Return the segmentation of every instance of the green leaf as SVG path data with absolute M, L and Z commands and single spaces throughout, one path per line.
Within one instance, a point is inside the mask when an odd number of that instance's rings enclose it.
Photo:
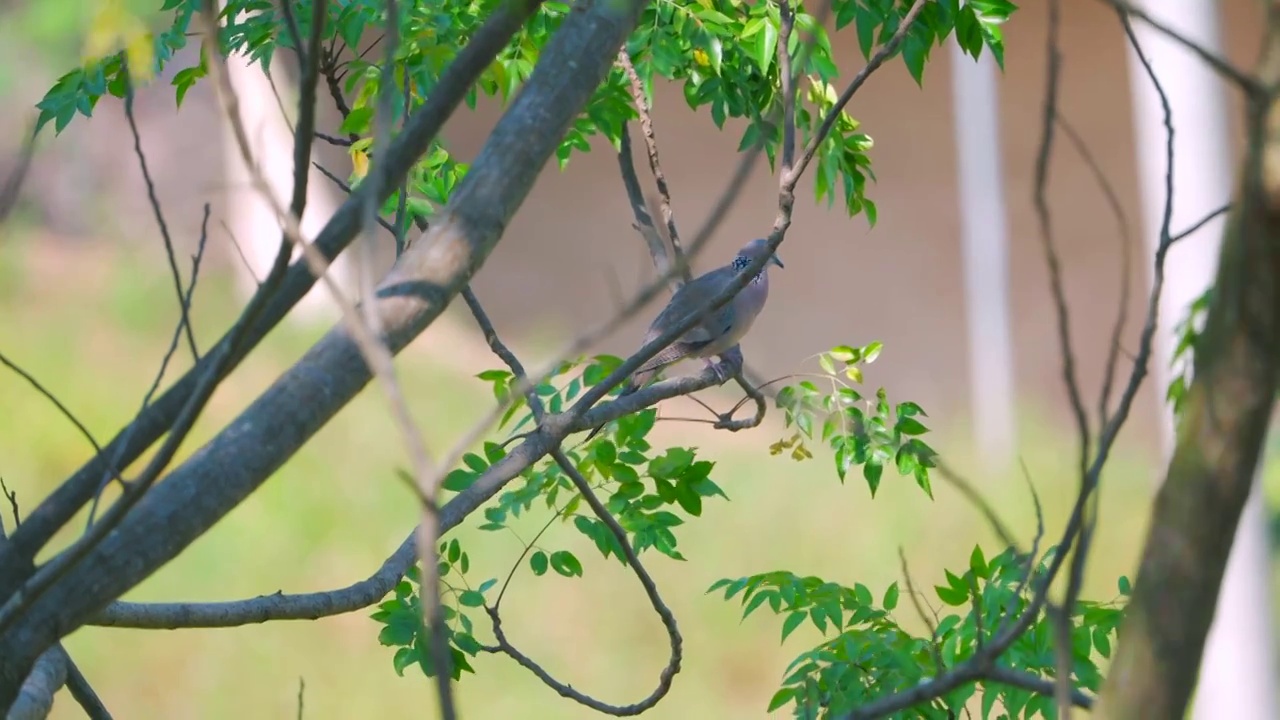
M 945 603 L 952 606 L 960 606 L 965 605 L 968 601 L 968 592 L 964 590 L 958 590 L 953 588 L 941 586 L 935 586 L 935 590 L 939 598 Z
M 455 492 L 460 492 L 468 488 L 479 476 L 462 469 L 455 469 L 446 476 L 442 484 L 444 489 Z
M 988 568 L 987 564 L 980 546 L 975 545 L 969 560 L 969 565 L 975 577 L 985 579 L 989 577 Z
M 411 647 L 400 647 L 396 652 L 393 658 L 393 668 L 398 676 L 403 677 L 404 670 L 408 667 L 416 663 L 418 659 L 415 648 Z
M 899 588 L 896 581 L 889 586 L 884 595 L 882 605 L 885 610 L 891 611 L 896 608 L 899 598 Z
M 920 435 L 928 432 L 928 428 L 914 418 L 908 417 L 899 417 L 895 428 L 901 433 L 907 435 Z
M 904 61 L 912 78 L 916 81 L 918 86 L 922 87 L 924 66 L 927 56 L 928 49 L 924 42 L 918 38 L 914 32 L 909 32 L 902 45 L 902 52 Z
M 766 20 L 754 43 L 754 59 L 761 72 L 767 75 L 777 52 L 778 28 L 771 22 Z
M 767 712 L 773 712 L 795 698 L 798 692 L 796 688 L 792 687 L 784 687 L 776 692 L 772 697 L 767 708 Z
M 353 108 L 341 124 L 339 129 L 342 134 L 363 134 L 367 133 L 374 113 L 374 108 L 370 106 Z
M 781 642 L 785 642 L 786 638 L 797 628 L 803 623 L 807 616 L 807 613 L 803 611 L 795 611 L 788 615 L 783 624 L 781 635 Z
M 1102 628 L 1095 628 L 1092 632 L 1093 645 L 1104 658 L 1110 658 L 1111 654 L 1111 644 L 1107 632 Z
M 480 607 L 484 605 L 484 596 L 478 591 L 469 590 L 459 594 L 459 603 L 466 607 Z
M 550 563 L 553 569 L 559 574 L 566 577 L 583 576 L 583 569 L 581 564 L 577 558 L 569 551 L 556 551 L 550 557 Z
M 530 558 L 530 565 L 532 570 L 536 576 L 544 575 L 548 568 L 548 559 L 545 553 L 541 551 L 535 551 Z
M 863 467 L 863 474 L 871 493 L 872 497 L 874 497 L 879 485 L 883 470 L 882 461 L 874 456 L 867 460 Z
M 1118 580 L 1118 589 L 1120 594 L 1127 596 L 1131 595 L 1132 589 L 1130 581 L 1126 576 L 1121 576 Z

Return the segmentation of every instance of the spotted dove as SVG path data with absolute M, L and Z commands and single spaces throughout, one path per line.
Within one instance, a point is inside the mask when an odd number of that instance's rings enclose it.
M 721 381 L 726 380 L 721 365 L 711 359 L 733 350 L 745 335 L 762 309 L 768 296 L 768 263 L 784 267 L 777 255 L 773 254 L 756 276 L 727 303 L 711 313 L 699 323 L 679 337 L 638 369 L 625 381 L 620 395 L 625 396 L 635 392 L 666 367 L 686 358 L 707 359 L 707 364 L 715 368 Z M 641 344 L 648 344 L 685 319 L 730 284 L 742 269 L 769 250 L 766 239 L 755 239 L 746 244 L 737 254 L 730 264 L 708 272 L 686 283 L 674 293 L 667 305 L 654 319 Z M 587 439 L 596 434 L 598 427 Z
M 638 369 L 624 384 L 621 396 L 631 394 L 644 385 L 663 368 L 686 358 L 710 359 L 734 348 L 745 335 L 762 309 L 768 296 L 767 262 L 758 275 L 732 299 L 674 341 Z M 767 240 L 755 239 L 745 245 L 729 265 L 710 271 L 683 285 L 653 321 L 641 344 L 649 343 L 686 318 L 731 283 L 737 274 L 755 259 L 768 251 Z M 775 253 L 768 262 L 784 267 Z

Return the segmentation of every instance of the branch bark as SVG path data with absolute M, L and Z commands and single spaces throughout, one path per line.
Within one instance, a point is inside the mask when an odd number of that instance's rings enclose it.
M 370 381 L 370 372 L 351 337 L 340 326 L 333 329 L 241 415 L 148 494 L 107 538 L 28 610 L 0 640 L 0 707 L 13 702 L 18 685 L 42 650 L 81 625 L 110 602 L 166 563 L 252 492 Z M 606 73 L 617 50 L 637 20 L 642 3 L 599 0 L 571 12 L 543 52 L 537 67 L 496 127 L 439 220 L 425 236 L 409 248 L 379 287 L 377 309 L 388 346 L 397 353 L 436 319 L 482 265 L 568 127 Z M 398 152 L 387 159 L 402 172 L 384 171 L 384 178 L 400 176 L 417 155 L 398 142 Z M 360 203 L 348 201 L 340 215 L 351 225 L 345 241 L 359 228 Z M 512 17 L 524 17 L 535 3 L 525 0 L 508 7 Z M 384 180 L 376 184 L 388 189 L 395 184 Z
M 537 0 L 512 0 L 495 11 L 442 76 L 425 105 L 416 112 L 389 147 L 386 162 L 375 162 L 365 183 L 340 208 L 314 241 L 316 248 L 331 262 L 358 234 L 365 195 L 373 192 L 383 201 L 425 150 L 482 72 L 541 3 Z M 33 559 L 47 541 L 94 495 L 111 459 L 118 459 L 118 466 L 128 466 L 171 427 L 195 388 L 239 328 L 235 326 L 198 363 L 127 426 L 104 448 L 32 511 L 26 522 L 12 534 L 10 545 L 0 552 L 0 596 L 7 596 L 33 572 Z M 274 289 L 263 286 L 269 297 L 256 317 L 240 319 L 250 324 L 234 352 L 229 355 L 225 372 L 230 372 L 311 288 L 317 279 L 301 259 L 285 271 Z
M 1212 304 L 1195 353 L 1195 367 L 1167 476 L 1156 499 L 1131 603 L 1120 631 L 1121 640 L 1094 716 L 1101 718 L 1182 717 L 1192 692 L 1240 514 L 1248 497 L 1277 390 L 1277 364 L 1280 360 L 1280 137 L 1280 109 L 1272 98 L 1251 97 L 1248 112 L 1248 146 L 1238 189 L 1241 200 L 1234 204 L 1224 236 Z M 1270 88 L 1280 81 L 1280 31 L 1273 25 L 1259 80 Z

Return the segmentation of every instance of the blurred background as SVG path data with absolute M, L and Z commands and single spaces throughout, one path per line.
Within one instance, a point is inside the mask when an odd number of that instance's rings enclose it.
M 833 344 L 886 343 L 866 382 L 927 409 L 935 445 L 987 492 L 1022 539 L 1030 541 L 1035 522 L 1022 464 L 1044 502 L 1050 537 L 1059 533 L 1075 492 L 1076 442 L 1062 386 L 1059 345 L 1031 193 L 1044 96 L 1046 16 L 1041 3 L 1027 3 L 1006 26 L 1006 71 L 998 77 L 998 133 L 1008 254 L 1009 362 L 989 387 L 970 352 L 960 188 L 950 47 L 935 50 L 921 89 L 896 60 L 877 73 L 848 108 L 872 137 L 878 225 L 815 204 L 806 178 L 767 308 L 743 346 L 751 367 L 768 378 L 790 373 Z M 684 668 L 653 717 L 760 717 L 788 662 L 820 639 L 806 626 L 779 645 L 780 621 L 763 611 L 740 623 L 740 606 L 703 593 L 717 579 L 782 569 L 870 587 L 877 596 L 901 575 L 896 550 L 902 546 L 918 586 L 933 585 L 945 567 L 963 567 L 975 541 L 994 553 L 999 543 L 973 508 L 941 480 L 930 503 L 909 479 L 888 475 L 874 501 L 859 478 L 841 486 L 826 452 L 803 464 L 766 450 L 785 430 L 773 413 L 761 428 L 730 436 L 693 423 L 659 422 L 656 441 L 698 446 L 733 502 L 714 502 L 679 534 L 686 563 L 650 556 L 647 563 L 685 635 Z M 135 413 L 168 344 L 177 315 L 172 282 L 120 102 L 108 96 L 56 138 L 44 132 L 17 210 L 0 232 L 0 351 L 40 378 L 104 442 Z M 169 565 L 127 596 L 131 600 L 224 600 L 345 585 L 372 572 L 415 523 L 416 502 L 393 472 L 406 463 L 378 389 L 371 386 L 257 493 Z M 328 619 L 219 630 L 142 631 L 84 628 L 66 645 L 116 717 L 293 717 L 304 679 L 306 718 L 345 718 L 434 712 L 434 689 L 414 671 L 397 678 L 367 611 Z M 607 142 L 560 170 L 547 168 L 473 286 L 504 337 L 530 366 L 540 366 L 580 327 L 607 319 L 621 295 L 653 276 Z M 234 318 L 252 281 L 230 237 L 252 254 L 253 200 L 234 162 L 211 88 L 202 81 L 177 110 L 170 78 L 198 60 L 189 46 L 137 98 L 135 114 L 185 278 L 206 201 L 212 205 L 209 247 L 192 310 L 199 347 L 208 349 Z M 547 533 L 543 544 L 574 550 L 587 566 L 581 580 L 519 573 L 504 607 L 510 639 L 557 677 L 608 702 L 629 703 L 648 695 L 666 658 L 666 638 L 632 575 L 603 560 L 577 532 L 565 526 Z M 1121 27 L 1104 3 L 1066 3 L 1061 109 L 1094 153 L 1129 215 L 1136 242 L 1128 316 L 1142 317 L 1148 278 L 1128 59 Z M 1071 314 L 1076 359 L 1089 407 L 1095 407 L 1113 321 L 1121 301 L 1116 226 L 1086 164 L 1061 141 L 1053 163 L 1049 197 Z M 0 174 L 10 172 L 39 98 L 80 57 L 90 0 L 6 0 L 0 7 Z M 1160 428 L 1164 386 L 1149 379 L 1104 476 L 1102 516 L 1084 596 L 1110 601 L 1120 574 L 1133 575 L 1163 457 Z M 490 409 L 491 394 L 474 374 L 497 365 L 464 309 L 455 306 L 402 354 L 398 364 L 431 448 L 440 454 Z M 8 372 L 0 376 L 0 474 L 24 508 L 32 507 L 91 455 L 85 441 L 41 398 Z M 735 165 L 740 126 L 724 132 L 689 111 L 677 86 L 659 86 L 653 110 L 677 220 L 687 237 L 701 224 Z M 179 459 L 190 453 L 239 412 L 329 328 L 334 317 L 323 295 L 268 338 L 217 392 Z M 475 716 L 593 717 L 502 657 L 481 657 L 458 686 L 461 710 Z M 766 235 L 776 209 L 776 183 L 763 163 L 698 265 L 719 266 L 749 237 Z M 1221 3 L 1221 37 L 1227 58 L 1247 68 L 1257 60 L 1259 3 Z M 522 549 L 515 537 L 463 528 L 457 534 L 473 557 L 473 578 L 503 577 Z M 451 150 L 463 160 L 473 157 L 501 110 L 483 101 L 475 112 L 460 110 L 444 131 Z M 315 174 L 308 227 L 318 227 L 342 195 Z M 595 349 L 625 355 L 635 347 L 654 307 Z M 862 63 L 851 26 L 832 39 L 842 68 L 850 77 Z M 1225 93 L 1229 152 L 1240 147 L 1238 96 Z M 983 404 L 1009 402 L 1006 430 L 981 428 Z M 351 168 L 342 148 L 318 147 L 318 160 L 344 178 Z M 264 118 L 276 112 L 275 99 L 258 84 L 243 101 Z M 1280 498 L 1280 474 L 1269 464 L 1262 475 L 1268 509 Z M 263 121 L 255 136 L 261 152 L 287 152 Z M 1130 320 L 1119 370 L 1126 377 L 1138 332 Z M 322 94 L 321 130 L 336 131 L 339 116 Z M 699 410 L 693 403 L 671 403 L 661 415 L 685 418 Z M 80 710 L 63 693 L 53 716 L 77 718 Z M 736 399 L 726 388 L 704 396 L 719 406 Z M 170 380 L 191 363 L 181 350 Z

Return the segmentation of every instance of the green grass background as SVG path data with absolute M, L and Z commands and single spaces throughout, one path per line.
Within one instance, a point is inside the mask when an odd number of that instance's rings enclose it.
M 652 717 L 761 717 L 788 661 L 818 641 L 817 630 L 807 625 L 779 645 L 780 620 L 761 610 L 743 623 L 739 606 L 703 592 L 714 580 L 779 569 L 868 585 L 877 596 L 901 575 L 896 551 L 903 547 L 918 587 L 930 589 L 944 567 L 963 568 L 974 541 L 995 553 L 999 543 L 974 509 L 938 479 L 932 503 L 907 479 L 888 473 L 874 501 L 860 479 L 839 484 L 827 453 L 803 464 L 768 453 L 767 446 L 784 432 L 773 414 L 765 427 L 733 436 L 692 430 L 686 423 L 659 423 L 655 441 L 692 443 L 717 464 L 711 476 L 733 500 L 707 502 L 703 517 L 677 529 L 686 563 L 647 553 L 644 557 L 685 637 L 683 670 Z M 394 675 L 390 649 L 377 644 L 378 624 L 360 612 L 314 622 L 286 622 L 216 630 L 150 631 L 84 628 L 70 636 L 67 647 L 118 718 L 294 717 L 302 677 L 306 718 L 380 717 L 403 713 L 435 717 L 434 689 L 421 674 Z M 415 499 L 393 473 L 405 461 L 380 393 L 371 386 L 256 493 L 171 563 L 126 596 L 133 600 L 229 600 L 277 591 L 298 592 L 341 586 L 368 575 L 403 538 L 416 519 Z M 41 378 L 104 442 L 135 412 L 171 337 L 176 314 L 170 278 L 156 259 L 124 250 L 61 246 L 7 231 L 0 245 L 0 350 Z M 605 562 L 571 526 L 559 526 L 543 537 L 544 547 L 572 549 L 587 567 L 580 580 L 518 572 L 504 607 L 508 636 L 556 677 L 611 703 L 632 703 L 649 694 L 666 659 L 666 637 L 634 577 L 613 561 Z M 51 406 L 11 373 L 0 373 L 0 474 L 29 508 L 89 457 L 90 447 Z M 447 354 L 429 332 L 398 359 L 408 397 L 434 451 L 439 455 L 490 408 L 491 394 L 473 374 L 496 364 L 475 347 L 476 367 L 436 361 Z M 1131 572 L 1145 526 L 1154 466 L 1122 442 L 1104 477 L 1101 526 L 1085 589 L 1089 598 L 1112 599 L 1117 575 Z M 561 698 L 505 657 L 481 656 L 456 689 L 466 717 L 594 717 L 594 713 Z M 285 326 L 275 332 L 219 390 L 180 455 L 179 462 L 240 411 L 325 330 Z M 1050 538 L 1060 531 L 1074 492 L 1072 434 L 1036 420 L 1036 408 L 1023 407 L 1022 454 L 1045 510 Z M 228 277 L 210 269 L 197 292 L 194 323 L 204 349 L 229 325 L 237 306 Z M 1030 495 L 1020 471 L 1004 476 L 970 473 L 1025 542 L 1035 531 Z M 457 534 L 473 557 L 472 581 L 504 576 L 522 548 L 513 535 L 464 528 Z M 935 444 L 960 468 L 975 467 L 956 438 L 964 428 L 938 428 Z M 53 717 L 80 717 L 69 696 L 61 694 Z M 58 539 L 63 544 L 83 528 L 83 514 Z M 169 380 L 191 362 L 183 350 Z M 898 609 L 905 623 L 915 624 L 908 602 Z M 1273 498 L 1278 484 L 1270 472 L 1267 485 Z

